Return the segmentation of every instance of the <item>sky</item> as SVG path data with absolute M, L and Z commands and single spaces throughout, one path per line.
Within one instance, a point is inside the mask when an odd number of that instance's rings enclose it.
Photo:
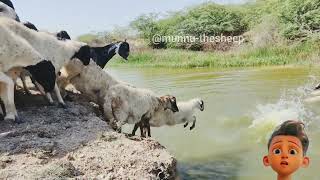
M 142 14 L 155 13 L 164 13 L 172 11 L 176 11 L 195 5 L 200 4 L 204 2 L 208 2 L 210 0 L 91 0 L 87 1 L 79 0 L 12 0 L 13 3 L 21 21 L 28 21 L 36 25 L 37 29 L 53 32 L 65 30 L 74 38 L 80 35 L 92 32 L 101 32 L 114 29 L 113 27 L 118 26 L 122 27 L 127 25 L 137 17 Z M 211 0 L 214 2 L 221 4 L 233 4 L 242 3 L 246 0 Z

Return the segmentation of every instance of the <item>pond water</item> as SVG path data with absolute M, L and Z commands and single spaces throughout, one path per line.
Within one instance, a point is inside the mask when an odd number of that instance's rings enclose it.
M 252 180 L 265 180 L 276 179 L 275 173 L 268 167 L 263 167 L 262 158 L 267 152 L 267 141 L 274 128 L 282 122 L 291 119 L 299 119 L 307 123 L 307 131 L 310 141 L 309 149 L 307 154 L 311 160 L 310 166 L 306 169 L 301 169 L 294 175 L 295 179 L 315 180 L 319 179 L 320 151 L 320 103 L 315 102 L 311 103 L 304 102 L 320 78 L 320 69 L 311 67 L 263 68 L 221 70 L 211 69 L 170 69 L 148 68 L 123 68 L 113 67 L 106 70 L 119 79 L 130 83 L 138 87 L 148 88 L 161 95 L 170 94 L 176 96 L 178 101 L 187 100 L 196 97 L 202 98 L 205 103 L 205 111 L 197 113 L 197 121 L 196 128 L 191 131 L 182 124 L 171 127 L 152 128 L 152 136 L 167 148 L 178 160 L 179 171 L 181 179 Z M 126 125 L 124 131 L 131 132 L 132 126 Z

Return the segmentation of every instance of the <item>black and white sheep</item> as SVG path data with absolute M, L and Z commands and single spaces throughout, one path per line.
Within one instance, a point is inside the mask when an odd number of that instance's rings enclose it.
M 92 60 L 101 68 L 103 69 L 108 62 L 114 55 L 118 54 L 125 59 L 127 59 L 129 55 L 130 51 L 129 43 L 125 41 L 124 42 L 112 43 L 108 45 L 101 47 L 90 47 L 90 52 Z M 60 72 L 61 72 L 59 77 L 58 80 L 59 87 L 64 91 L 65 87 L 69 84 L 70 84 L 71 79 L 80 74 L 83 68 L 82 64 L 71 62 L 70 62 L 62 68 Z
M 195 112 L 198 110 L 203 111 L 204 109 L 204 102 L 200 98 L 196 98 L 188 101 L 182 102 L 178 102 L 177 105 L 179 109 L 179 112 L 174 113 L 170 110 L 158 111 L 151 117 L 149 121 L 142 120 L 142 121 L 136 124 L 135 125 L 131 135 L 135 135 L 136 129 L 140 128 L 141 133 L 145 133 L 145 130 L 147 130 L 149 138 L 150 136 L 151 138 L 150 127 L 158 127 L 166 125 L 171 126 L 178 124 L 183 124 L 184 122 L 184 127 L 187 127 L 189 123 L 192 123 L 190 130 L 191 130 L 195 127 L 196 119 Z M 143 137 L 146 134 L 142 134 Z
M 37 83 L 36 79 L 27 71 L 23 71 L 20 76 L 21 79 L 23 84 L 24 89 L 27 94 L 30 94 L 30 92 L 26 85 L 26 76 L 30 76 L 30 77 L 32 81 L 35 85 L 37 89 L 41 92 L 42 95 L 45 95 L 50 103 L 51 104 L 53 104 L 53 100 L 49 92 L 50 92 L 48 88 L 42 87 L 41 83 Z M 50 35 L 51 35 L 55 36 L 58 40 L 62 40 L 62 41 L 71 39 L 69 35 L 66 31 L 63 30 L 55 34 L 47 33 Z M 30 29 L 38 32 L 39 31 L 38 29 L 33 23 L 29 22 L 25 22 L 24 25 Z M 42 68 L 34 67 L 40 75 L 41 74 L 45 74 L 47 70 L 47 68 L 43 67 Z M 57 96 L 60 103 L 60 105 L 64 106 L 64 103 L 60 93 L 58 90 L 55 90 Z M 58 85 L 57 87 L 55 86 L 54 88 L 58 88 Z
M 36 32 L 27 28 L 22 24 L 6 17 L 0 17 L 0 41 L 4 42 L 0 44 L 0 62 L 1 80 L 6 86 L 2 89 L 1 96 L 6 107 L 7 115 L 12 119 L 16 119 L 17 115 L 14 105 L 13 91 L 14 87 L 12 85 L 14 81 L 9 81 L 5 72 L 8 72 L 11 68 L 18 67 L 26 67 L 31 65 L 35 65 L 41 61 L 46 60 L 50 60 L 54 66 L 57 75 L 59 69 L 71 59 L 80 59 L 85 66 L 90 63 L 90 48 L 86 44 L 73 41 L 59 41 L 54 37 L 46 33 Z M 60 94 L 57 85 L 55 85 L 56 94 Z M 64 103 L 60 95 L 58 98 L 60 103 Z
M 91 47 L 91 54 L 93 61 L 94 61 L 103 69 L 105 66 L 114 55 L 118 54 L 123 58 L 124 58 L 126 61 L 128 57 L 130 52 L 130 48 L 129 43 L 125 41 L 121 41 L 116 43 L 112 43 L 102 47 Z

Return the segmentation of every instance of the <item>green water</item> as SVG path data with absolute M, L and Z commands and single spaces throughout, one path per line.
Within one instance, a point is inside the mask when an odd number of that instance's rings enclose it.
M 176 96 L 178 101 L 201 96 L 205 103 L 205 111 L 197 114 L 197 120 L 196 128 L 192 131 L 180 124 L 173 127 L 152 128 L 152 136 L 163 144 L 178 159 L 180 176 L 182 179 L 253 180 L 264 180 L 277 179 L 271 168 L 263 167 L 262 158 L 267 152 L 266 141 L 275 127 L 283 121 L 290 119 L 300 119 L 307 123 L 307 132 L 311 143 L 307 154 L 311 159 L 311 165 L 306 169 L 302 169 L 294 175 L 295 179 L 313 180 L 320 179 L 319 169 L 320 161 L 320 127 L 320 103 L 305 103 L 304 100 L 320 78 L 320 69 L 312 68 L 292 68 L 285 68 L 234 69 L 230 70 L 198 69 L 185 70 L 177 69 L 110 68 L 106 70 L 119 79 L 143 88 L 148 88 L 159 94 L 171 94 Z M 133 126 L 125 126 L 125 132 L 131 132 Z

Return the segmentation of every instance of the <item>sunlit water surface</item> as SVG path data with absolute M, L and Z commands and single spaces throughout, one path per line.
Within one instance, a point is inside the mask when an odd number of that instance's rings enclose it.
M 320 69 L 312 68 L 269 68 L 247 69 L 218 70 L 212 69 L 192 69 L 188 70 L 174 69 L 132 68 L 119 68 L 113 67 L 106 70 L 117 78 L 141 88 L 148 88 L 161 95 L 171 94 L 177 97 L 178 102 L 196 97 L 202 98 L 205 103 L 205 111 L 197 113 L 197 121 L 196 128 L 191 131 L 181 124 L 171 127 L 152 128 L 152 136 L 161 143 L 178 159 L 180 179 L 254 180 L 264 180 L 277 179 L 271 168 L 263 167 L 262 158 L 267 152 L 267 141 L 274 128 L 282 122 L 291 119 L 299 119 L 307 123 L 307 132 L 311 142 L 308 155 L 311 159 L 311 165 L 306 169 L 302 169 L 294 175 L 294 179 L 316 180 L 320 179 L 319 170 L 320 158 L 320 102 L 306 103 L 305 98 L 310 96 L 312 89 L 320 78 Z M 126 125 L 124 131 L 131 132 L 132 126 Z

